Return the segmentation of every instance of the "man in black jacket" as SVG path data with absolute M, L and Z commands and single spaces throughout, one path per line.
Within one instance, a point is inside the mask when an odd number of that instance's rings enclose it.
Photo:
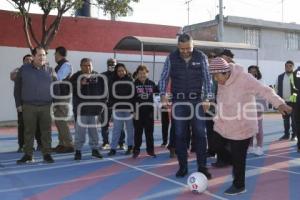
M 291 85 L 291 80 L 293 73 L 294 65 L 293 61 L 289 60 L 285 63 L 285 72 L 279 75 L 277 80 L 276 87 L 277 93 L 280 97 L 284 99 L 287 105 L 294 107 L 294 102 L 292 102 L 290 98 L 292 94 L 293 88 L 292 83 Z M 294 112 L 290 113 L 292 114 L 288 114 L 281 116 L 283 117 L 284 127 L 284 135 L 279 139 L 282 140 L 288 140 L 290 137 L 290 125 L 292 128 L 292 135 L 291 140 L 295 140 L 296 136 L 296 125 L 294 119 Z
M 97 72 L 93 71 L 92 60 L 88 58 L 83 58 L 80 64 L 81 70 L 77 72 L 70 78 L 73 88 L 73 107 L 74 117 L 76 121 L 75 130 L 75 151 L 76 149 L 74 160 L 81 160 L 81 150 L 85 142 L 86 134 L 86 129 L 88 129 L 89 143 L 92 150 L 92 156 L 98 158 L 102 159 L 102 156 L 98 150 L 99 146 L 99 139 L 97 131 L 97 117 L 102 110 L 106 106 L 104 102 L 107 100 L 108 92 L 107 85 L 102 75 L 98 74 Z

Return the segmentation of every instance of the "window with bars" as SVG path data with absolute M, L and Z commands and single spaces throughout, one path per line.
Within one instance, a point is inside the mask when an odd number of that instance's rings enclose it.
M 285 45 L 286 49 L 291 50 L 298 50 L 300 49 L 299 46 L 299 38 L 300 38 L 298 33 L 297 33 L 290 32 L 286 33 L 285 41 Z
M 244 28 L 244 42 L 247 44 L 253 45 L 257 47 L 260 47 L 260 31 L 259 29 L 251 28 Z

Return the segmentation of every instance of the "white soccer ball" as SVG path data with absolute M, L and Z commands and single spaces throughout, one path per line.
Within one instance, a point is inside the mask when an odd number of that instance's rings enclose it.
M 188 177 L 187 182 L 189 188 L 192 192 L 201 193 L 205 191 L 207 189 L 208 185 L 208 181 L 206 177 L 203 173 L 198 172 L 194 172 Z

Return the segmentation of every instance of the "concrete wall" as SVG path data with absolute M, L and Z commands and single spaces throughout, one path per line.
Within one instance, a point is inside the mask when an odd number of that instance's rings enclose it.
M 285 31 L 280 31 L 268 29 L 261 29 L 260 36 L 260 44 L 258 57 L 259 61 L 258 63 L 261 69 L 263 78 L 267 84 L 274 84 L 276 80 L 278 75 L 284 72 L 284 65 L 287 60 L 293 60 L 295 63 L 295 68 L 300 65 L 300 50 L 287 50 L 285 47 Z M 226 25 L 224 29 L 224 41 L 229 42 L 244 42 L 244 32 L 243 27 L 231 26 Z M 244 51 L 233 50 L 237 62 L 248 67 L 248 66 L 256 63 L 255 58 L 255 54 L 250 51 Z
M 9 79 L 9 75 L 11 71 L 17 67 L 20 67 L 22 63 L 22 59 L 24 55 L 29 53 L 28 49 L 24 48 L 6 47 L 0 46 L 1 63 L 0 64 L 0 89 L 1 93 L 0 116 L 0 121 L 5 121 L 16 120 L 17 118 L 14 99 L 13 94 L 13 82 Z M 71 63 L 75 72 L 80 69 L 79 65 L 80 61 L 83 57 L 90 57 L 93 61 L 94 70 L 98 72 L 102 72 L 106 70 L 106 60 L 109 58 L 115 56 L 111 53 L 87 52 L 73 51 L 68 51 L 68 59 Z M 162 70 L 162 64 L 165 60 L 165 56 L 157 56 L 155 67 L 153 64 L 153 56 L 144 56 L 145 64 L 150 68 L 149 78 L 158 82 L 160 74 Z M 123 61 L 128 68 L 130 72 L 134 72 L 136 68 L 140 63 L 140 55 L 132 54 L 117 54 L 117 59 Z M 55 67 L 56 66 L 54 58 L 54 50 L 49 50 L 48 55 L 48 59 L 51 67 Z

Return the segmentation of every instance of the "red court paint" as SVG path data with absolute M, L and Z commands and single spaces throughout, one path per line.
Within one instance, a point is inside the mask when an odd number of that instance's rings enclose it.
M 127 167 L 119 164 L 114 163 L 113 165 L 100 169 L 86 175 L 77 178 L 73 180 L 74 182 L 67 183 L 59 185 L 40 193 L 30 197 L 26 200 L 30 200 L 41 199 L 46 200 L 61 199 L 92 185 L 108 177 L 106 176 L 108 175 L 120 173 L 123 170 L 127 169 Z M 135 165 L 139 163 L 139 161 L 138 160 L 134 160 L 130 158 L 122 161 L 128 164 Z M 99 175 L 104 175 L 102 176 Z
M 260 200 L 264 200 L 268 199 L 277 200 L 289 199 L 289 174 L 286 172 L 273 171 L 270 169 L 261 169 L 261 171 L 255 186 L 255 190 L 254 191 L 251 199 Z M 288 170 L 289 164 L 289 158 L 275 157 L 266 157 L 263 167 L 276 169 L 281 170 Z M 269 155 L 280 150 L 284 151 L 290 147 L 290 142 L 288 141 L 286 142 L 273 142 L 269 147 Z

